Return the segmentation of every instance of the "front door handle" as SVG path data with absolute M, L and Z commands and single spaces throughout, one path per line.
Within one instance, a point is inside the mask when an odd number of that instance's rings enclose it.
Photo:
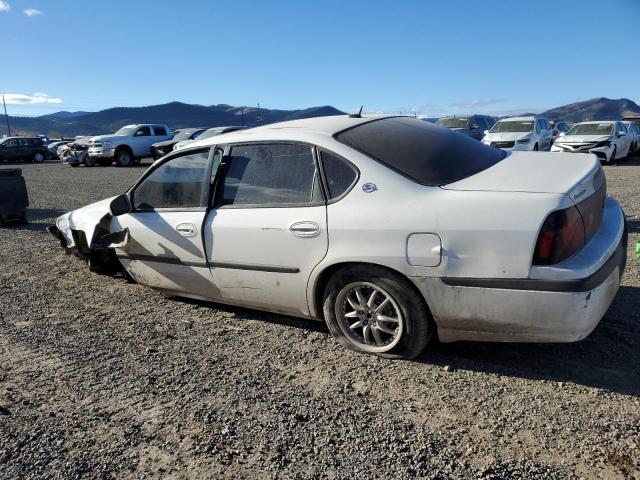
M 299 221 L 301 222 L 296 222 L 290 225 L 288 230 L 292 234 L 301 237 L 312 237 L 317 236 L 320 232 L 320 228 L 318 224 L 314 222 L 310 221 Z
M 175 228 L 176 231 L 181 235 L 187 237 L 192 237 L 196 236 L 197 232 L 197 230 L 196 226 L 190 223 L 179 223 Z

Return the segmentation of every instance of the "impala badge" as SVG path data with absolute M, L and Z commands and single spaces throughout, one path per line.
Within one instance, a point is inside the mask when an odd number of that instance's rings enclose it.
M 366 183 L 362 186 L 362 190 L 366 193 L 371 193 L 377 190 L 377 186 L 373 183 Z

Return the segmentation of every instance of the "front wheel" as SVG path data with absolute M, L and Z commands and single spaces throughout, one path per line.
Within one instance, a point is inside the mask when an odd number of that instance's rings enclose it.
M 115 159 L 117 166 L 122 167 L 127 167 L 132 165 L 133 161 L 133 157 L 128 151 L 124 150 L 120 150 L 116 152 Z
M 434 328 L 432 320 L 422 297 L 415 291 L 415 287 L 402 276 L 376 266 L 353 266 L 338 271 L 331 279 L 325 288 L 323 310 L 326 322 L 330 331 L 343 346 L 357 351 L 374 354 L 385 357 L 411 359 L 421 354 L 433 334 Z
M 536 143 L 533 148 L 533 151 L 538 151 L 539 149 L 538 144 Z
M 45 159 L 44 154 L 40 152 L 36 152 L 33 158 L 33 161 L 36 163 L 42 163 Z
M 88 167 L 94 167 L 96 164 L 96 160 L 95 158 L 88 155 L 87 155 L 83 163 Z

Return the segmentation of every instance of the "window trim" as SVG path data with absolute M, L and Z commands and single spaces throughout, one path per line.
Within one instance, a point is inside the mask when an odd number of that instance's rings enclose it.
M 210 179 L 211 175 L 212 161 L 212 153 L 217 146 L 213 145 L 205 147 L 198 147 L 191 150 L 181 150 L 169 155 L 156 164 L 154 164 L 145 172 L 127 192 L 132 206 L 131 213 L 135 213 L 188 211 L 208 211 L 208 202 L 206 201 L 209 197 L 212 186 L 210 180 L 208 183 L 206 179 Z M 196 207 L 164 207 L 145 209 L 135 208 L 135 190 L 154 172 L 159 168 L 168 162 L 176 158 L 183 157 L 190 155 L 207 152 L 208 151 L 207 167 L 205 177 L 203 180 L 204 185 L 203 192 L 201 192 L 200 206 Z M 206 198 L 204 203 L 203 198 Z
M 248 204 L 234 205 L 221 205 L 221 196 L 224 189 L 224 182 L 228 173 L 230 153 L 233 147 L 239 147 L 247 145 L 273 145 L 277 144 L 282 145 L 301 145 L 310 147 L 315 166 L 315 171 L 320 172 L 319 160 L 316 150 L 316 146 L 307 142 L 291 140 L 259 140 L 234 143 L 224 144 L 224 153 L 219 171 L 221 174 L 217 176 L 215 184 L 215 191 L 210 204 L 210 210 L 244 209 L 269 208 L 301 208 L 327 205 L 327 194 L 324 183 L 322 181 L 322 172 L 320 184 L 323 200 L 314 202 L 301 203 Z M 219 148 L 223 146 L 218 145 Z
M 338 202 L 348 195 L 353 189 L 360 179 L 361 172 L 357 166 L 343 156 L 338 154 L 331 150 L 323 147 L 316 147 L 317 151 L 317 156 L 320 167 L 320 170 L 322 182 L 325 193 L 326 204 L 331 205 Z M 342 194 L 332 199 L 330 197 L 330 190 L 328 184 L 324 163 L 322 159 L 322 152 L 324 151 L 336 157 L 342 161 L 356 173 L 355 179 Z

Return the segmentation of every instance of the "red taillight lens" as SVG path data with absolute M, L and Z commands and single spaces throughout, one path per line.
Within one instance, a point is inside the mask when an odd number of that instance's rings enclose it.
M 574 207 L 554 212 L 549 215 L 545 221 L 539 234 L 536 245 L 533 261 L 533 265 L 546 265 L 558 263 L 574 254 L 585 245 L 585 232 L 583 220 L 578 209 Z

